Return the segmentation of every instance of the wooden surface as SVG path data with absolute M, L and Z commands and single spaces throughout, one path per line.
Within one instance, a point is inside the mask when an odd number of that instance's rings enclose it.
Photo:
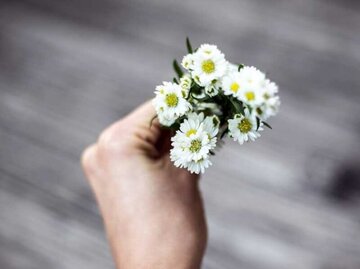
M 149 1 L 27 0 L 27 1 L 0 1 L 0 269 L 113 268 L 97 207 L 79 167 L 79 157 L 83 148 L 94 141 L 101 130 L 153 95 L 155 84 L 172 78 L 171 60 L 185 54 L 184 39 L 188 35 L 195 44 L 216 43 L 230 59 L 259 67 L 279 84 L 282 101 L 281 114 L 270 121 L 273 131 L 267 130 L 257 142 L 240 147 L 230 141 L 214 160 L 215 165 L 203 177 L 202 184 L 209 221 L 210 241 L 204 264 L 206 269 L 266 269 L 273 268 L 360 269 L 360 204 L 359 199 L 360 135 L 360 6 L 357 1 L 297 0 L 189 1 L 161 0 Z

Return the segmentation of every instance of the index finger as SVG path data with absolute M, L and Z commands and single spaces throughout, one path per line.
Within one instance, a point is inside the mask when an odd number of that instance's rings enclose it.
M 154 121 L 154 117 L 155 118 L 157 114 L 151 100 L 149 100 L 144 103 L 138 107 L 125 117 L 123 120 L 129 120 L 133 124 L 141 126 L 146 126 L 150 127 L 151 123 L 156 125 L 157 123 L 158 125 L 158 121 Z

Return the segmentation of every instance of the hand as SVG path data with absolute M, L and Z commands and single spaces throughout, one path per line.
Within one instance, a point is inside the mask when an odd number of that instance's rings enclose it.
M 150 128 L 151 119 L 156 115 L 151 103 L 147 102 L 125 117 L 108 128 L 101 134 L 97 143 L 87 148 L 83 153 L 82 162 L 85 173 L 98 202 L 104 221 L 105 226 L 117 268 L 124 269 L 178 269 L 200 268 L 206 245 L 207 237 L 206 224 L 201 196 L 198 187 L 199 177 L 183 169 L 176 168 L 169 159 L 170 133 L 161 129 L 156 119 Z

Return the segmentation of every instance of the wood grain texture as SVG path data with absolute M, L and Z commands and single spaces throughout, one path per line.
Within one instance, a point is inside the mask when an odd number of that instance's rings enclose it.
M 177 1 L 173 0 L 87 1 L 23 0 L 25 1 L 0 1 L 0 269 L 113 268 L 97 207 L 80 169 L 79 158 L 84 147 L 94 141 L 100 131 L 151 96 L 155 85 L 172 77 L 171 62 L 174 57 L 180 58 L 185 52 L 184 41 L 188 35 L 195 44 L 207 42 L 218 44 L 229 59 L 254 65 L 267 72 L 280 86 L 282 105 L 280 114 L 270 122 L 274 130 L 265 132 L 257 142 L 240 147 L 230 141 L 215 158 L 213 167 L 207 172 L 202 181 L 210 229 L 210 241 L 204 264 L 207 269 L 263 268 L 360 269 L 360 204 L 359 200 L 360 134 L 360 6 L 356 1 L 312 0 Z

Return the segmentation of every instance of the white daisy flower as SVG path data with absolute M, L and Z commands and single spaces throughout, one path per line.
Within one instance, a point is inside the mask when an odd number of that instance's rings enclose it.
M 209 159 L 209 157 L 197 160 L 198 161 L 187 161 L 181 157 L 183 153 L 181 152 L 183 151 L 176 150 L 172 150 L 170 153 L 170 157 L 175 166 L 180 168 L 184 168 L 193 173 L 199 174 L 200 173 L 204 173 L 206 168 L 213 164 L 212 163 Z
M 169 126 L 175 122 L 177 118 L 186 114 L 192 107 L 190 103 L 183 97 L 182 88 L 178 84 L 167 82 L 163 82 L 163 85 L 157 86 L 155 92 L 156 96 L 153 100 L 153 104 L 157 113 L 160 123 L 166 126 Z
M 241 96 L 240 95 L 240 91 L 244 90 L 242 78 L 241 74 L 237 70 L 225 76 L 222 80 L 222 91 L 223 89 L 225 95 L 231 95 L 235 97 Z
M 253 106 L 258 106 L 263 103 L 264 99 L 263 98 L 262 91 L 259 89 L 254 88 L 252 89 L 244 89 L 243 91 L 239 91 L 237 95 L 237 98 L 241 101 L 248 105 Z
M 226 74 L 231 74 L 229 73 L 237 72 L 238 70 L 238 65 L 236 65 L 232 63 L 228 62 L 227 67 Z
M 205 131 L 209 134 L 211 138 L 216 136 L 219 130 L 220 122 L 220 120 L 218 116 L 214 115 L 210 116 L 205 117 L 204 122 L 203 120 L 204 126 L 204 131 Z
M 263 92 L 264 92 L 263 97 L 264 95 L 264 99 L 270 99 L 268 98 L 272 97 L 278 93 L 278 86 L 273 82 L 268 79 L 266 79 L 264 83 Z
M 208 135 L 210 141 L 211 149 L 215 149 L 217 141 L 217 135 L 219 131 L 220 120 L 219 119 L 217 116 L 209 116 L 207 117 L 206 117 L 203 123 L 204 125 L 204 130 Z
M 190 113 L 180 126 L 180 128 L 172 139 L 172 145 L 173 147 L 170 152 L 170 157 L 171 159 L 177 167 L 187 168 L 191 171 L 198 173 L 203 170 L 211 164 L 211 162 L 207 160 L 209 157 L 210 151 L 216 147 L 217 136 L 219 124 L 219 120 L 216 116 L 204 117 L 203 113 L 195 114 L 197 113 Z
M 247 104 L 254 106 L 260 105 L 263 101 L 263 88 L 265 84 L 265 74 L 260 71 L 254 67 L 245 66 L 241 69 L 239 73 L 242 90 L 238 92 L 237 96 L 239 100 L 240 100 Z
M 245 110 L 245 116 L 243 115 L 236 115 L 233 119 L 229 119 L 228 122 L 228 126 L 230 133 L 229 132 L 230 135 L 234 140 L 239 142 L 239 144 L 243 144 L 243 143 L 248 141 L 249 139 L 253 141 L 257 138 L 260 137 L 260 133 L 258 133 L 264 129 L 260 126 L 263 124 L 260 124 L 258 131 L 257 128 L 257 123 L 255 114 L 250 114 L 248 110 Z
M 191 136 L 188 134 L 192 134 L 196 132 L 196 129 L 206 133 L 209 139 L 209 143 L 211 146 L 210 150 L 214 149 L 216 147 L 217 137 L 216 137 L 219 131 L 220 120 L 216 115 L 204 117 L 203 113 L 196 114 L 198 113 L 191 113 L 189 114 L 188 115 L 188 122 L 184 121 L 184 122 L 185 123 L 180 126 L 180 130 L 184 133 L 189 137 Z
M 185 74 L 180 78 L 180 82 L 179 84 L 182 89 L 183 97 L 186 98 L 187 98 L 191 87 L 192 81 L 191 76 L 189 74 Z
M 205 86 L 205 92 L 208 96 L 212 97 L 217 95 L 219 93 L 219 89 L 218 85 L 212 83 L 210 84 Z
M 193 58 L 192 76 L 197 83 L 201 86 L 205 86 L 221 78 L 225 73 L 227 69 L 227 63 L 225 59 L 224 55 L 215 45 L 203 44 L 193 55 L 192 60 Z
M 193 58 L 193 54 L 188 54 L 184 56 L 182 60 L 181 65 L 187 70 L 191 70 L 193 69 L 193 65 L 194 61 Z
M 267 99 L 266 99 L 264 103 L 255 110 L 258 116 L 263 120 L 265 120 L 272 116 L 274 116 L 278 113 L 280 105 L 281 104 L 279 96 L 274 96 Z
M 216 136 L 219 130 L 220 121 L 218 117 L 215 115 L 205 117 L 203 113 L 195 113 L 193 112 L 188 114 L 188 120 L 184 120 L 184 121 L 180 126 L 180 131 L 187 134 L 187 136 L 191 136 L 188 134 L 193 134 L 196 129 L 206 132 L 210 140 L 214 140 L 216 144 Z
M 160 123 L 165 126 L 170 126 L 175 123 L 176 119 L 177 119 L 174 115 L 166 113 L 157 112 L 157 117 Z
M 267 79 L 266 80 L 264 86 L 262 90 L 263 103 L 259 106 L 256 109 L 257 115 L 263 120 L 265 120 L 271 116 L 273 116 L 277 114 L 279 110 L 280 102 L 280 98 L 276 95 L 278 91 L 278 88 L 276 84 Z
M 195 173 L 197 174 L 206 172 L 205 171 L 205 169 L 209 167 L 213 163 L 208 159 L 210 158 L 205 158 L 207 159 L 201 159 L 197 161 L 192 161 L 187 163 L 186 167 L 191 173 Z
M 199 113 L 199 114 L 192 112 L 187 115 L 187 119 L 184 120 L 181 124 L 179 130 L 188 137 L 189 137 L 193 134 L 195 134 L 203 129 L 200 129 L 200 128 L 204 119 L 204 113 Z
M 179 134 L 176 140 L 174 140 L 174 148 L 179 144 L 182 149 L 183 159 L 187 161 L 197 161 L 204 158 L 207 158 L 212 147 L 211 141 L 207 133 L 203 131 L 201 126 L 200 130 L 195 133 L 188 136 L 184 134 Z
M 247 66 L 244 66 L 240 71 L 240 72 L 245 88 L 249 89 L 256 88 L 254 89 L 259 89 L 263 87 L 266 78 L 264 73 L 263 73 L 259 70 L 256 68 L 252 66 L 251 67 Z

